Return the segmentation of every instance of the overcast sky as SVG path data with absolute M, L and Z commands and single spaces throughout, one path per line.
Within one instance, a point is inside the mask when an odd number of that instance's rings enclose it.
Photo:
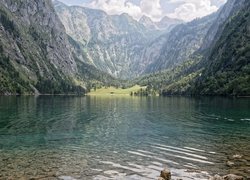
M 66 4 L 71 5 L 79 5 L 91 8 L 97 9 L 101 9 L 105 11 L 109 14 L 116 14 L 127 13 L 132 16 L 136 19 L 139 19 L 143 15 L 149 16 L 151 18 L 156 21 L 161 19 L 162 17 L 167 16 L 184 20 L 185 21 L 189 21 L 198 17 L 202 17 L 212 13 L 218 10 L 227 0 L 59 0 Z

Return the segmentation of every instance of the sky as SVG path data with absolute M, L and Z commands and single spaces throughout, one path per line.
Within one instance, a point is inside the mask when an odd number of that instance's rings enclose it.
M 99 9 L 103 10 L 109 14 L 118 14 L 127 13 L 135 19 L 140 19 L 144 15 L 149 16 L 153 21 L 158 21 L 165 16 L 181 19 L 185 21 L 190 21 L 196 18 L 202 17 L 212 13 L 218 10 L 227 0 L 59 0 L 68 5 L 78 5 L 95 9 Z

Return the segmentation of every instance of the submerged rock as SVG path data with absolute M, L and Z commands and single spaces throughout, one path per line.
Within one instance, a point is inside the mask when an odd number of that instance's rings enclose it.
M 227 161 L 227 166 L 231 167 L 235 165 L 235 163 L 231 161 Z
M 245 179 L 241 176 L 239 176 L 232 174 L 230 174 L 222 177 L 224 178 L 222 179 L 227 180 L 242 180 Z
M 171 178 L 171 173 L 169 169 L 165 168 L 165 169 L 161 171 L 161 173 L 160 177 L 165 180 L 170 180 Z M 159 180 L 159 179 L 158 178 L 158 180 Z
M 210 178 L 209 180 L 222 180 L 224 179 L 220 176 L 218 175 L 214 175 L 216 176 Z
M 237 154 L 232 156 L 234 157 L 232 158 L 236 159 L 240 159 L 244 156 Z

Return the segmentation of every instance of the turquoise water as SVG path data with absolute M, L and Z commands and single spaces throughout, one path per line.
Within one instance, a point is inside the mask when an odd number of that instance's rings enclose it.
M 9 178 L 18 179 L 38 178 L 53 179 L 156 179 L 162 169 L 167 166 L 171 169 L 174 178 L 191 179 L 208 179 L 209 175 L 233 173 L 246 176 L 250 174 L 250 99 L 216 98 L 156 97 L 143 98 L 131 97 L 84 97 L 41 96 L 37 97 L 0 97 L 0 180 Z M 227 165 L 228 161 L 234 162 L 232 166 Z

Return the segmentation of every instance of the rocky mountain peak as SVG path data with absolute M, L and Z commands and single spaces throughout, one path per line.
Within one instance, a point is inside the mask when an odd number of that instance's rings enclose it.
M 144 25 L 146 27 L 150 29 L 158 29 L 158 28 L 151 18 L 145 15 L 144 15 L 140 18 L 139 23 L 140 23 Z

